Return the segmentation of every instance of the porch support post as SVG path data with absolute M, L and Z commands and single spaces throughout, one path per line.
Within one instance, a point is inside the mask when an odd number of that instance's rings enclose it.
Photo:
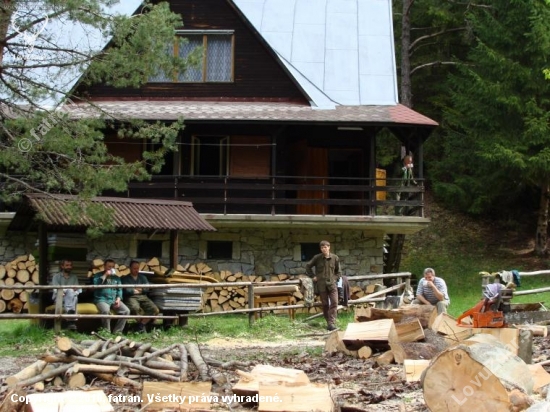
M 424 178 L 423 174 L 424 168 L 423 163 L 424 165 L 423 158 L 423 144 L 419 143 L 417 147 L 418 156 L 418 176 L 416 176 L 420 179 L 422 179 Z M 416 164 L 416 159 L 415 162 Z
M 49 266 L 48 255 L 48 236 L 46 224 L 40 221 L 39 226 L 38 234 L 39 274 L 39 285 L 48 285 Z M 45 313 L 45 309 L 47 305 L 46 295 L 51 295 L 51 290 L 44 290 L 42 289 L 38 291 L 38 307 L 39 313 Z M 40 323 L 42 327 L 45 323 L 45 319 L 41 319 Z
M 376 216 L 376 207 L 375 203 L 376 199 L 376 193 L 375 189 L 376 183 L 376 132 L 370 137 L 370 144 L 369 175 L 369 181 L 370 185 L 369 198 L 369 207 L 368 214 L 372 216 Z
M 178 264 L 178 246 L 179 240 L 178 231 L 176 230 L 171 230 L 170 233 L 170 238 L 169 243 L 170 241 L 169 250 L 170 268 L 176 269 Z

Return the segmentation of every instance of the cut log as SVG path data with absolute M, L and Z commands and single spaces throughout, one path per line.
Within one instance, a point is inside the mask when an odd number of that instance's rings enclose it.
M 537 336 L 546 337 L 548 333 L 548 329 L 547 326 L 541 325 L 530 324 L 526 325 L 511 325 L 517 329 L 530 330 L 533 332 L 533 336 Z
M 204 361 L 200 352 L 198 345 L 194 343 L 190 343 L 186 344 L 186 346 L 189 356 L 197 368 L 199 372 L 200 378 L 203 381 L 210 381 L 211 379 L 208 372 L 208 366 Z
M 147 266 L 152 270 L 156 268 L 160 267 L 160 262 L 158 258 L 154 257 L 147 262 Z
M 4 289 L 0 291 L 0 297 L 5 301 L 9 301 L 15 297 L 15 293 L 13 290 L 9 289 Z
M 141 383 L 138 382 L 126 377 L 111 375 L 113 374 L 101 373 L 94 373 L 95 376 L 107 382 L 110 382 L 120 387 L 128 386 L 132 386 L 136 388 L 141 389 L 142 387 Z
M 424 399 L 429 409 L 434 412 L 451 410 L 456 412 L 487 411 L 505 411 L 512 410 L 513 406 L 510 397 L 514 388 L 521 390 L 520 394 L 514 393 L 515 398 L 527 397 L 532 393 L 533 381 L 527 365 L 520 359 L 507 350 L 502 348 L 484 343 L 472 343 L 470 344 L 460 344 L 446 350 L 437 356 L 430 364 L 423 375 L 421 384 L 424 392 Z
M 16 277 L 17 281 L 18 281 L 23 284 L 28 281 L 29 281 L 30 277 L 30 275 L 29 271 L 25 268 L 17 271 Z
M 185 345 L 182 344 L 178 345 L 178 346 L 180 353 L 180 382 L 183 382 L 188 380 L 187 376 L 188 364 L 188 354 Z
M 69 355 L 74 355 L 87 357 L 90 354 L 88 349 L 84 349 L 80 347 L 68 337 L 61 337 L 57 339 L 56 347 L 63 352 Z
M 533 380 L 534 386 L 533 384 L 533 389 L 534 393 L 541 393 L 542 388 L 550 384 L 550 375 L 542 366 L 537 364 L 531 365 L 527 365 L 531 373 Z
M 6 275 L 6 270 L 5 266 L 1 265 L 0 266 L 0 279 L 4 279 L 4 278 Z
M 361 359 L 367 359 L 371 357 L 372 353 L 372 349 L 368 346 L 362 346 L 357 352 L 358 358 Z
M 208 410 L 210 407 L 212 396 L 210 397 L 212 382 L 156 382 L 144 381 L 141 399 L 144 400 L 151 399 L 154 401 L 147 407 L 154 410 L 187 410 L 191 409 Z M 184 397 L 184 403 L 180 405 L 174 397 L 174 393 Z
M 42 360 L 38 360 L 15 374 L 6 378 L 6 382 L 8 387 L 12 387 L 16 385 L 20 382 L 40 374 L 48 363 Z
M 390 364 L 394 362 L 394 356 L 392 351 L 388 350 L 377 357 L 376 358 L 375 360 L 378 366 L 385 366 Z
M 418 360 L 406 359 L 403 365 L 404 379 L 408 382 L 415 382 L 420 381 L 421 376 L 423 371 L 429 366 L 431 360 Z
M 10 300 L 7 305 L 7 309 L 14 313 L 21 313 L 21 312 L 23 308 L 23 302 L 18 298 L 14 298 Z
M 394 323 L 392 319 L 382 319 L 374 321 L 348 324 L 344 335 L 342 339 L 348 348 L 353 347 L 369 346 L 369 347 L 378 349 L 383 348 L 388 348 L 388 344 L 391 342 L 398 342 L 397 334 Z
M 36 375 L 24 380 L 20 380 L 16 385 L 22 387 L 32 385 L 40 381 L 49 379 L 64 373 L 76 364 L 76 362 L 72 362 L 74 363 L 65 364 L 51 370 L 47 372 L 42 371 L 42 372 Z
M 304 371 L 300 370 L 278 367 L 274 367 L 270 365 L 256 365 L 250 373 L 237 370 L 237 374 L 240 376 L 240 380 L 232 388 L 233 393 L 242 396 L 247 396 L 254 395 L 259 393 L 260 384 L 264 383 L 264 384 L 273 382 L 288 383 L 294 386 L 302 386 L 310 383 L 309 379 Z
M 411 342 L 407 343 L 391 342 L 390 346 L 393 353 L 395 362 L 402 365 L 405 359 L 411 359 L 415 360 L 420 359 L 428 360 L 434 358 L 441 351 L 434 345 L 429 343 L 419 342 Z
M 395 326 L 398 337 L 399 342 L 409 342 L 420 341 L 425 339 L 424 331 L 418 319 L 415 319 L 410 321 L 402 323 L 396 324 Z
M 7 305 L 5 301 L 0 299 L 0 313 L 5 312 L 7 308 Z
M 366 308 L 360 307 L 356 307 L 354 311 L 354 322 L 367 322 L 375 320 L 384 319 L 392 319 L 396 322 L 400 322 L 403 316 L 399 311 L 386 310 L 368 307 Z
M 84 374 L 80 372 L 76 373 L 74 373 L 70 375 L 66 381 L 66 383 L 67 387 L 73 389 L 80 388 L 86 385 L 86 379 Z
M 259 389 L 259 397 L 258 412 L 300 412 L 307 411 L 330 412 L 334 412 L 334 402 L 332 398 L 328 384 L 324 383 L 311 383 L 301 386 L 297 386 L 286 383 L 275 384 L 273 383 L 261 383 Z
M 90 412 L 110 412 L 115 410 L 102 390 L 94 390 L 92 391 L 74 391 L 31 394 L 26 397 L 27 405 L 26 411 L 40 412 L 45 411 L 76 411 L 84 409 Z
M 357 351 L 347 349 L 342 339 L 344 335 L 344 331 L 338 331 L 330 334 L 326 341 L 324 350 L 329 353 L 333 353 L 340 352 L 346 355 L 351 356 L 357 358 L 358 356 Z
M 16 391 L 14 390 L 9 390 L 3 400 L 0 404 L 0 412 L 15 412 L 23 410 L 25 407 L 25 402 L 27 398 L 27 393 L 21 390 Z

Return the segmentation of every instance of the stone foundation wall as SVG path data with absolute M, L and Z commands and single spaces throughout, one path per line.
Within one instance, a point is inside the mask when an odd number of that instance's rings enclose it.
M 383 272 L 383 235 L 369 233 L 365 231 L 341 230 L 330 231 L 318 229 L 303 229 L 290 231 L 286 229 L 223 229 L 213 233 L 180 232 L 179 237 L 179 263 L 183 265 L 190 263 L 205 262 L 215 271 L 225 270 L 236 273 L 263 275 L 283 273 L 293 275 L 305 273 L 306 261 L 302 261 L 302 244 L 317 244 L 322 240 L 331 241 L 331 251 L 340 257 L 343 274 L 349 276 Z M 144 235 L 120 234 L 109 234 L 97 239 L 86 239 L 88 264 L 95 258 L 105 259 L 111 258 L 120 264 L 127 264 L 133 259 L 137 258 L 137 245 L 141 239 L 156 240 L 162 243 L 162 255 L 157 256 L 166 267 L 169 262 L 169 244 L 168 235 L 156 235 L 150 238 Z M 36 252 L 37 234 L 28 233 L 24 235 L 14 234 L 7 234 L 0 239 L 0 262 L 5 263 L 20 255 Z M 232 242 L 232 255 L 230 259 L 208 259 L 208 244 L 212 241 Z

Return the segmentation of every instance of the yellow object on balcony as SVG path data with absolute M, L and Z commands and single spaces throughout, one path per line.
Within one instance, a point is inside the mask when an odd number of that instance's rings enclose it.
M 377 167 L 376 172 L 376 186 L 386 186 L 386 170 L 384 169 L 378 169 Z M 376 200 L 385 201 L 386 199 L 387 192 L 385 191 L 377 191 L 376 194 Z

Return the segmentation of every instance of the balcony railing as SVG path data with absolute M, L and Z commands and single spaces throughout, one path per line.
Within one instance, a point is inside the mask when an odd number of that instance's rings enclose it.
M 203 213 L 240 214 L 270 214 L 274 215 L 303 214 L 326 215 L 387 216 L 424 216 L 424 179 L 418 179 L 412 185 L 404 186 L 401 179 L 386 179 L 384 184 L 374 178 L 343 178 L 304 176 L 276 176 L 265 178 L 247 178 L 196 176 L 154 176 L 150 182 L 134 182 L 129 185 L 128 197 L 176 199 L 192 202 L 196 210 Z

